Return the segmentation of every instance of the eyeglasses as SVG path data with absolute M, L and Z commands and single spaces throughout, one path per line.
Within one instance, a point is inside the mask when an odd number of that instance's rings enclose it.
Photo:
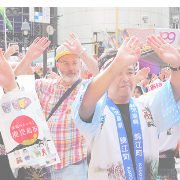
M 60 63 L 65 67 L 67 68 L 70 67 L 70 63 L 73 67 L 77 67 L 79 63 L 79 61 L 74 61 L 71 63 L 67 61 L 63 61 L 65 62 L 58 62 Z

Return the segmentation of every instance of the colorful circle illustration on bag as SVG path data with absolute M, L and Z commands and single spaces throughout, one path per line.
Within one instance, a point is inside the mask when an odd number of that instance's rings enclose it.
M 19 98 L 18 101 L 19 105 L 21 109 L 25 109 L 31 104 L 31 100 L 29 98 L 23 97 L 25 98 Z
M 13 139 L 18 143 L 24 145 L 29 145 L 33 144 L 37 140 L 39 133 L 38 127 L 34 120 L 27 116 L 23 115 L 14 119 L 12 123 L 11 122 L 10 132 Z

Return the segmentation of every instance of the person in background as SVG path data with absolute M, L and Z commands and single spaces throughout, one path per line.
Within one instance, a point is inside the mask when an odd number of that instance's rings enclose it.
M 134 90 L 133 97 L 137 98 L 144 94 L 143 91 L 143 90 L 140 84 L 142 80 L 143 81 L 145 79 L 147 79 L 148 75 L 149 71 L 150 73 L 150 68 L 146 67 L 148 68 L 144 68 L 138 71 L 135 77 L 136 79 L 137 84 Z
M 59 78 L 58 74 L 54 73 L 56 72 L 48 71 L 45 76 L 45 79 L 58 79 Z
M 48 168 L 44 167 L 43 167 L 40 169 L 39 170 L 29 166 L 24 167 L 19 169 L 18 172 L 18 177 L 16 178 L 14 177 L 10 168 L 8 157 L 7 157 L 5 148 L 4 143 L 2 139 L 1 132 L 0 134 L 0 151 L 1 149 L 0 156 L 0 170 L 1 180 L 24 180 L 29 178 L 33 178 L 33 176 L 32 176 L 34 171 L 37 172 L 33 175 L 38 177 L 41 176 L 44 178 L 46 177 L 46 178 L 50 177 L 50 171 Z M 19 52 L 19 46 L 17 45 L 10 46 L 10 44 L 7 50 L 4 54 L 4 58 L 8 58 L 9 57 L 13 54 Z M 13 70 L 19 65 L 19 62 L 11 61 L 7 60 L 8 64 L 10 65 Z M 29 74 L 32 74 L 33 69 L 31 68 L 33 67 L 29 66 L 27 72 L 21 75 Z M 22 54 L 19 54 L 18 57 L 22 60 L 24 58 Z M 41 174 L 45 173 L 44 174 L 44 175 Z
M 84 79 L 88 79 L 88 77 L 91 72 L 88 70 L 83 70 L 85 71 L 81 71 L 81 78 Z
M 179 125 L 177 125 L 173 127 L 168 129 L 168 130 L 163 132 L 159 134 L 159 161 L 158 176 L 158 180 L 163 179 L 177 180 L 177 171 L 175 167 L 175 163 L 179 163 L 179 159 L 175 158 L 176 156 L 177 158 L 180 146 L 180 129 Z M 165 68 L 164 67 L 159 75 L 161 81 L 165 83 L 170 77 L 171 73 L 171 71 Z
M 87 149 L 86 142 L 84 138 L 80 133 L 74 124 L 71 114 L 71 106 L 75 99 L 77 94 L 84 86 L 85 80 L 78 84 L 74 90 L 71 93 L 63 102 L 49 119 L 48 124 L 54 143 L 61 161 L 61 163 L 51 166 L 51 180 L 60 179 L 64 179 L 68 180 L 74 179 L 79 180 L 83 180 L 87 179 L 87 167 L 86 163 Z M 78 39 L 74 34 L 70 34 L 71 42 L 68 40 L 61 46 L 57 48 L 56 55 L 57 55 L 55 59 L 57 60 L 56 66 L 59 71 L 60 75 L 59 79 L 44 79 L 36 80 L 35 85 L 37 94 L 43 111 L 46 119 L 47 119 L 52 110 L 58 101 L 62 96 L 80 77 L 81 68 L 80 57 L 84 62 L 90 70 L 94 77 L 99 73 L 97 62 L 81 45 Z M 29 48 L 25 57 L 16 68 L 14 72 L 16 75 L 20 75 L 27 71 L 27 69 L 30 65 L 33 60 L 42 53 L 41 45 L 47 41 L 47 38 L 43 38 L 40 40 L 36 39 L 33 43 Z
M 150 80 L 150 78 L 148 76 L 147 78 L 141 81 L 140 85 L 142 86 L 143 90 L 143 92 L 147 93 L 148 92 L 147 85 L 149 84 Z
M 142 89 L 140 85 L 136 85 L 134 92 L 133 97 L 138 98 L 142 95 L 143 95 L 143 93 Z
M 9 42 L 8 48 L 4 54 L 5 59 L 8 60 L 9 57 L 15 53 L 19 53 L 19 46 L 17 45 L 13 45 L 11 46 Z

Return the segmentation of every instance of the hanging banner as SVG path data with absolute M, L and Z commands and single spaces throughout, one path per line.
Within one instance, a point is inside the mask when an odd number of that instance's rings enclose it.
M 8 30 L 13 30 L 13 28 L 11 23 L 8 18 L 6 17 L 6 14 L 4 18 L 4 13 L 6 12 L 6 8 L 5 7 L 0 7 L 0 13 L 2 15 L 2 17 L 5 19 L 6 24 L 8 25 Z M 5 12 L 4 11 L 5 11 Z
M 115 34 L 110 37 L 107 33 L 106 31 L 102 30 L 101 33 L 104 39 L 103 44 L 103 45 L 106 49 L 111 48 L 116 46 L 116 34 Z M 121 44 L 123 43 L 126 37 L 129 37 L 129 35 L 126 29 L 123 30 L 119 32 L 118 33 L 118 43 Z
M 115 46 L 115 44 L 111 38 L 105 30 L 101 30 L 101 34 L 103 38 L 104 39 L 102 44 L 106 49 L 110 48 L 114 48 Z
M 34 22 L 34 7 L 29 7 L 29 20 L 30 22 Z
M 20 89 L 16 91 L 7 93 L 1 97 L 0 104 L 0 128 L 2 136 L 5 146 L 6 150 L 6 154 L 8 155 L 10 166 L 15 175 L 16 170 L 24 166 L 50 166 L 54 164 L 61 163 L 55 147 L 48 127 L 42 110 L 35 90 L 31 90 L 33 86 L 32 81 L 35 85 L 35 81 L 30 78 L 26 75 L 24 79 L 21 77 L 20 83 L 18 82 Z M 23 81 L 28 85 L 22 85 Z
M 129 37 L 128 33 L 126 29 L 122 30 L 122 31 L 118 33 L 118 40 L 119 44 L 123 44 L 124 41 L 126 37 Z M 116 35 L 114 35 L 110 38 L 112 38 L 115 43 L 116 41 Z
M 35 11 L 35 8 L 33 7 L 29 7 L 29 21 L 33 22 L 46 23 L 50 24 L 50 7 L 42 7 L 42 11 L 40 12 Z
M 164 82 L 162 82 L 162 81 L 158 79 L 156 80 L 152 83 L 148 85 L 147 86 L 148 92 L 152 91 L 153 90 L 163 86 Z
M 155 29 L 155 36 L 160 35 L 165 41 L 174 46 L 177 46 L 178 44 L 179 37 L 180 33 L 180 29 L 170 29 L 159 28 Z

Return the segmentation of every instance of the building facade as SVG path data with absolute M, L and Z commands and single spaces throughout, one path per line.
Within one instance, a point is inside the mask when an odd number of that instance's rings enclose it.
M 65 38 L 69 38 L 69 34 L 73 32 L 77 35 L 81 42 L 82 43 L 91 43 L 93 38 L 98 41 L 103 40 L 100 33 L 101 29 L 107 31 L 110 35 L 116 32 L 116 7 L 104 7 L 106 8 L 96 7 L 58 7 L 57 12 L 58 15 L 63 15 L 63 17 L 59 18 L 58 23 L 58 44 L 60 45 L 65 42 Z M 169 28 L 169 8 L 167 7 L 118 7 L 118 29 L 122 30 L 126 28 L 148 28 L 152 29 L 159 28 Z M 93 50 L 93 46 L 91 44 L 87 44 L 83 46 L 92 54 L 94 54 Z M 148 23 L 143 23 L 142 16 L 148 15 Z
M 35 22 L 30 22 L 29 19 L 29 7 L 15 7 L 18 8 L 19 12 L 17 16 L 5 14 L 11 23 L 13 28 L 13 30 L 7 30 L 6 33 L 7 36 L 6 41 L 7 41 L 7 45 L 10 43 L 18 43 L 18 44 L 20 48 L 20 53 L 22 50 L 23 45 L 24 47 L 24 40 L 23 33 L 21 30 L 22 24 L 25 20 L 29 23 L 30 27 L 30 30 L 28 34 L 28 42 L 27 46 L 29 46 L 33 41 L 36 37 L 43 37 L 43 23 Z M 5 44 L 5 26 L 3 17 L 0 15 L 0 43 L 3 47 Z M 56 11 L 57 13 L 57 8 L 55 7 L 51 7 L 50 10 L 50 17 L 51 15 L 50 23 L 53 27 L 54 25 L 54 21 L 56 21 L 55 17 L 57 16 Z M 52 47 L 55 40 L 55 44 L 57 44 L 56 42 L 57 35 L 57 31 L 55 31 L 55 36 L 56 38 L 53 38 L 53 35 L 50 35 L 49 38 L 50 39 L 52 43 L 51 45 Z M 42 12 L 42 7 L 35 7 L 35 11 L 38 12 Z M 6 24 L 6 29 L 8 29 L 8 27 Z M 8 8 L 7 6 L 6 9 Z
M 169 10 L 169 17 L 170 27 L 175 29 L 179 29 L 180 25 L 179 27 L 180 23 L 180 20 L 179 22 L 180 16 L 180 7 L 170 7 Z M 173 17 L 178 17 L 179 19 L 178 18 L 178 22 L 177 25 L 173 19 Z

